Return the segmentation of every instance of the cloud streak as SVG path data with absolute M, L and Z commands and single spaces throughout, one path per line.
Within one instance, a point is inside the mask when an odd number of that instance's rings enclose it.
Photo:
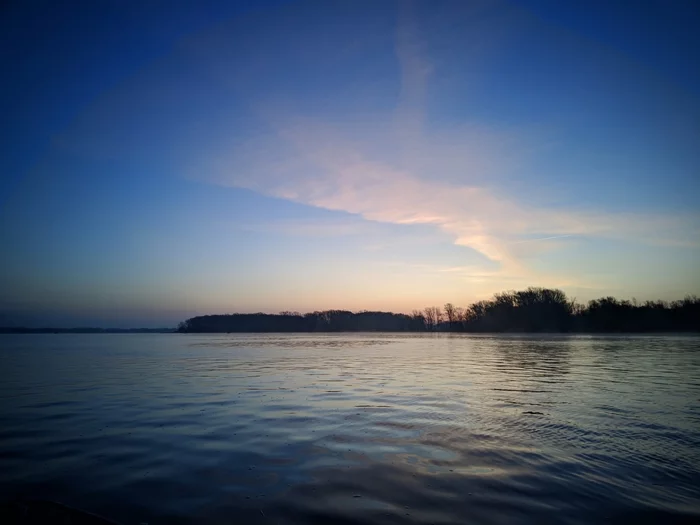
M 520 264 L 512 244 L 562 239 L 574 236 L 603 238 L 654 244 L 694 245 L 698 238 L 682 228 L 688 224 L 683 218 L 661 215 L 550 209 L 527 205 L 487 187 L 441 181 L 440 174 L 413 169 L 398 158 L 393 163 L 374 160 L 371 152 L 382 142 L 388 151 L 394 149 L 401 135 L 387 128 L 384 133 L 377 133 L 378 125 L 368 124 L 368 129 L 375 129 L 372 137 L 364 141 L 352 132 L 314 120 L 299 118 L 276 124 L 276 133 L 249 143 L 235 150 L 231 157 L 222 159 L 214 180 L 218 183 L 246 188 L 268 195 L 320 208 L 356 214 L 368 220 L 403 225 L 432 225 L 450 235 L 455 244 L 471 248 L 493 261 L 512 266 Z M 440 150 L 443 166 L 448 165 L 454 170 L 463 169 L 465 181 L 470 179 L 470 167 L 488 162 L 469 153 L 479 149 L 478 142 L 472 142 L 468 148 L 451 148 L 425 136 L 413 155 L 431 155 L 434 148 Z M 542 236 L 536 239 L 523 238 L 534 235 Z M 454 129 L 453 139 L 461 132 Z M 271 152 L 280 155 L 275 159 Z M 478 172 L 473 178 L 480 179 Z
M 563 235 L 559 235 L 546 237 L 542 237 L 533 239 L 527 239 L 513 242 L 512 244 L 519 244 L 544 241 L 556 239 L 567 238 L 573 237 L 573 235 L 567 234 Z
M 498 275 L 533 275 L 524 265 L 533 255 L 561 246 L 560 240 L 573 238 L 596 238 L 657 245 L 698 246 L 698 234 L 687 227 L 697 218 L 641 213 L 621 213 L 591 209 L 558 209 L 520 200 L 495 182 L 519 165 L 512 152 L 527 143 L 524 132 L 502 131 L 475 123 L 447 124 L 427 128 L 425 124 L 425 99 L 432 67 L 425 55 L 423 42 L 409 4 L 402 5 L 396 39 L 396 54 L 400 67 L 400 95 L 395 110 L 389 114 L 340 119 L 325 119 L 266 109 L 259 111 L 271 131 L 232 145 L 231 151 L 219 157 L 207 177 L 217 183 L 250 189 L 263 194 L 325 209 L 355 214 L 367 220 L 400 225 L 430 225 L 450 236 L 455 244 L 475 251 L 485 259 L 483 263 L 498 263 Z M 538 248 L 521 246 L 538 243 Z
M 246 24 L 228 25 L 187 42 L 179 53 L 129 87 L 106 98 L 80 126 L 74 142 L 84 147 L 97 137 L 139 150 L 133 143 L 149 141 L 149 148 L 161 148 L 189 165 L 192 177 L 328 210 L 349 213 L 370 222 L 430 228 L 465 249 L 466 259 L 482 261 L 477 269 L 471 268 L 473 278 L 493 279 L 517 276 L 539 278 L 532 268 L 548 253 L 592 238 L 667 247 L 697 246 L 700 242 L 697 216 L 643 213 L 620 213 L 611 208 L 564 208 L 543 204 L 543 192 L 551 199 L 556 189 L 531 187 L 529 201 L 504 182 L 524 173 L 534 181 L 538 179 L 526 166 L 528 152 L 544 147 L 538 139 L 540 127 L 496 126 L 461 117 L 436 118 L 430 113 L 433 88 L 457 91 L 446 76 L 462 78 L 459 89 L 469 84 L 469 69 L 488 40 L 499 40 L 493 24 L 484 25 L 468 11 L 457 23 L 460 35 L 451 34 L 449 60 L 431 60 L 429 53 L 437 31 L 423 32 L 410 3 L 401 1 L 392 57 L 399 70 L 371 68 L 372 59 L 382 51 L 386 32 L 376 30 L 371 41 L 338 54 L 320 52 L 319 42 L 345 43 L 342 31 L 348 17 L 343 15 L 331 30 L 315 24 L 306 39 L 292 32 L 284 38 L 276 33 L 279 27 L 291 28 L 300 23 L 291 10 L 284 15 L 290 23 L 271 25 L 258 19 L 259 29 L 242 38 Z M 195 79 L 202 99 L 206 100 L 213 85 L 236 102 L 229 111 L 219 103 L 200 127 L 170 116 L 189 104 L 192 91 L 174 92 L 168 75 L 184 69 Z M 325 220 L 321 223 L 255 225 L 252 229 L 301 236 L 368 235 L 359 225 Z M 147 85 L 141 106 L 147 116 L 114 126 L 116 131 L 105 133 L 110 114 L 117 122 Z M 153 142 L 142 124 L 151 120 L 159 122 L 157 136 L 172 134 L 176 138 Z M 388 107 L 382 81 L 388 70 L 397 74 L 391 90 L 394 106 Z M 448 27 L 455 12 L 447 11 L 441 15 L 448 18 L 431 28 Z M 463 109 L 468 103 L 460 99 L 446 106 Z M 243 108 L 254 114 L 250 120 L 240 118 Z M 387 244 L 372 238 L 370 246 L 383 246 Z M 470 30 L 462 40 L 465 19 Z M 369 100 L 363 113 L 363 93 Z

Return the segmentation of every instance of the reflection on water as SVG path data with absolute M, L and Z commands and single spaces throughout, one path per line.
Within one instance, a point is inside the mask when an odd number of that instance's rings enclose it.
M 477 523 L 690 523 L 700 521 L 700 337 L 604 337 L 339 334 L 202 336 L 167 334 L 163 335 L 86 335 L 2 336 L 0 349 L 0 497 L 28 496 L 54 499 L 129 523 Z

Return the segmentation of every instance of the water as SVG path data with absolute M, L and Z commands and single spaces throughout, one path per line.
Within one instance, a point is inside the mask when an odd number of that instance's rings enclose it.
M 161 335 L 42 335 L 0 336 L 0 497 L 50 498 L 130 524 L 248 523 L 277 524 L 473 523 L 478 524 L 607 523 L 700 523 L 700 338 L 688 336 L 593 337 L 337 334 L 210 336 L 165 334 Z

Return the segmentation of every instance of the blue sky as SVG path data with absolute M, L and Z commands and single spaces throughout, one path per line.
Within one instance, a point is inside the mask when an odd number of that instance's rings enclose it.
M 202 313 L 340 308 L 404 311 L 449 301 L 463 305 L 503 290 L 536 285 L 558 287 L 582 301 L 601 296 L 673 299 L 700 292 L 700 93 L 698 9 L 692 2 L 613 2 L 497 1 L 452 2 L 332 1 L 161 3 L 86 2 L 69 11 L 55 2 L 16 3 L 1 16 L 3 144 L 0 192 L 0 320 L 7 323 L 121 326 L 173 325 L 180 319 Z

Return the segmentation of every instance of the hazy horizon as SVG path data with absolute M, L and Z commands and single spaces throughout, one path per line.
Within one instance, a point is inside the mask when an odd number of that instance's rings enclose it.
M 43 328 L 72 329 L 88 328 L 111 329 L 160 329 L 175 328 L 184 321 L 202 316 L 226 316 L 232 314 L 245 314 L 300 315 L 313 314 L 321 312 L 342 312 L 348 309 L 330 307 L 311 311 L 285 310 L 273 310 L 265 311 L 259 310 L 179 312 L 170 312 L 166 315 L 163 311 L 149 312 L 142 312 L 141 317 L 115 317 L 111 311 L 100 316 L 98 311 L 87 314 L 64 312 L 0 312 L 0 328 L 18 328 L 39 329 Z M 455 310 L 462 320 L 471 319 L 474 312 L 471 308 L 473 303 L 455 303 L 448 302 L 420 307 L 405 311 L 375 310 L 365 308 L 349 310 L 353 313 L 378 313 L 403 314 L 415 319 L 416 315 L 433 315 L 424 313 L 430 309 L 437 309 L 442 318 L 438 323 L 447 321 L 447 309 L 448 305 Z M 631 307 L 650 307 L 635 298 L 613 298 L 621 308 Z M 563 296 L 563 300 L 573 307 L 572 311 L 589 308 L 592 303 L 579 301 L 575 298 Z M 697 303 L 697 296 L 689 294 L 684 297 L 665 302 L 664 308 L 673 308 L 678 304 L 689 301 Z M 643 322 L 622 330 L 632 332 L 647 331 L 653 318 L 644 318 Z M 513 290 L 504 290 L 486 300 L 478 303 L 491 302 L 508 294 L 514 299 Z M 590 333 L 597 329 L 578 327 L 574 332 Z M 534 291 L 543 290 L 529 287 L 527 291 Z M 595 298 L 604 301 L 610 299 L 609 297 Z M 666 326 L 660 331 L 669 331 L 670 327 Z M 610 316 L 612 312 L 607 312 L 604 316 Z M 544 292 L 558 292 L 550 289 Z M 658 305 L 658 300 L 650 301 Z M 505 332 L 508 327 L 502 327 Z
M 537 286 L 559 288 L 580 302 L 609 295 L 622 299 L 673 300 L 700 293 L 700 70 L 695 66 L 700 47 L 695 6 L 646 1 L 631 7 L 604 1 L 578 2 L 484 0 L 472 2 L 387 2 L 281 1 L 212 2 L 201 5 L 87 3 L 71 11 L 58 4 L 18 3 L 5 7 L 0 25 L 4 37 L 3 129 L 8 152 L 1 158 L 0 215 L 0 323 L 31 326 L 169 327 L 188 317 L 208 313 L 306 311 L 336 309 L 405 312 L 447 302 L 464 306 L 502 291 Z

